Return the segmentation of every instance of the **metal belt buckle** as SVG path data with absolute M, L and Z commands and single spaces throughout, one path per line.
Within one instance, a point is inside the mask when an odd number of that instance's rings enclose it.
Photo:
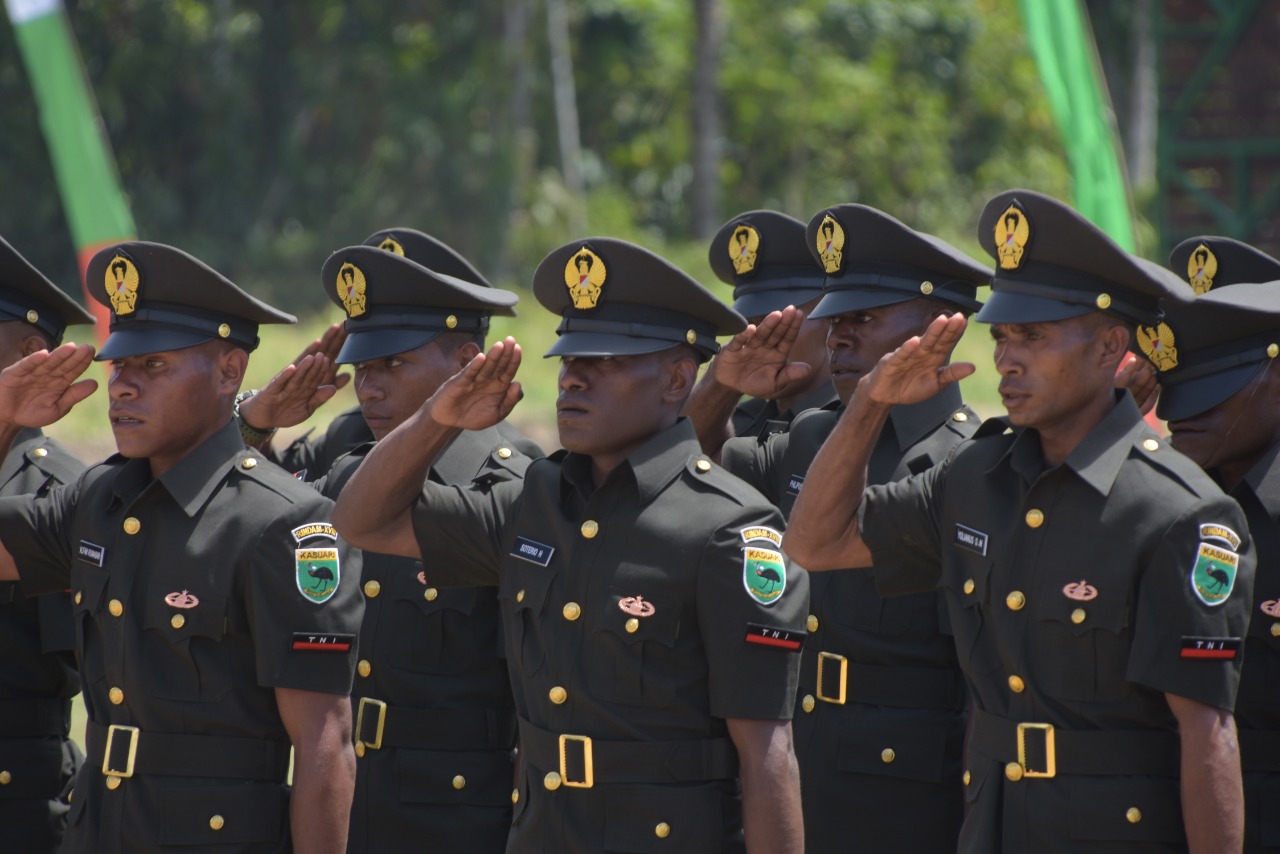
M 357 743 L 363 743 L 366 749 L 376 750 L 381 748 L 385 723 L 386 703 L 371 697 L 363 697 L 359 700 L 355 733 L 357 737 Z M 365 733 L 364 724 L 364 716 L 368 706 L 377 707 L 377 720 L 374 741 L 364 741 L 363 737 Z
M 559 771 L 563 785 L 576 788 L 592 788 L 594 784 L 594 772 L 592 738 L 585 736 L 561 734 L 558 739 L 559 753 Z M 582 747 L 582 752 L 584 776 L 582 780 L 571 780 L 567 769 L 566 752 L 566 746 L 569 742 L 580 743 Z
M 1052 778 L 1056 776 L 1056 755 L 1055 732 L 1054 725 L 1045 723 L 1018 723 L 1017 728 L 1017 758 L 1026 778 Z M 1029 729 L 1043 732 L 1043 739 L 1045 759 L 1045 769 L 1041 771 L 1033 770 L 1027 767 L 1026 754 L 1026 733 Z
M 848 662 L 846 656 L 824 651 L 820 651 L 818 656 L 817 669 L 817 686 L 816 695 L 818 699 L 824 702 L 841 705 L 846 704 L 846 694 Z M 825 667 L 828 661 L 839 664 L 839 691 L 837 696 L 829 696 L 824 693 L 825 684 L 824 677 Z
M 102 773 L 107 777 L 130 778 L 133 774 L 138 742 L 139 731 L 138 727 L 119 725 L 109 725 L 102 767 Z M 127 760 L 124 770 L 119 770 L 111 767 L 114 739 L 117 733 L 127 734 L 129 741 Z

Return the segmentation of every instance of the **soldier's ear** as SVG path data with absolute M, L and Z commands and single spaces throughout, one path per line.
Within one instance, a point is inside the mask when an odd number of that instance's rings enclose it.
M 457 365 L 459 370 L 466 367 L 474 357 L 483 351 L 474 341 L 468 340 L 455 347 L 452 353 L 452 359 Z
M 1118 370 L 1122 361 L 1130 350 L 1130 335 L 1126 325 L 1119 323 L 1110 323 L 1097 330 L 1095 336 L 1100 346 L 1101 363 L 1113 373 Z
M 53 349 L 53 344 L 41 335 L 33 332 L 25 337 L 20 344 L 22 357 L 30 356 L 33 353 L 48 349 Z
M 669 360 L 667 364 L 667 383 L 664 389 L 664 399 L 682 405 L 691 392 L 696 381 L 698 370 L 698 364 L 693 356 L 681 354 L 675 358 Z
M 217 359 L 218 376 L 220 389 L 225 392 L 230 389 L 229 393 L 233 395 L 239 390 L 245 378 L 249 356 L 245 350 L 239 347 L 225 345 L 218 354 Z

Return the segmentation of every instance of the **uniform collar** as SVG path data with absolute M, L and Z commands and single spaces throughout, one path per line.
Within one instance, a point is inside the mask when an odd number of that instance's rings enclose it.
M 469 482 L 475 478 L 483 463 L 494 450 L 504 444 L 504 440 L 495 426 L 476 431 L 463 430 L 459 433 L 433 463 L 431 467 L 432 478 L 443 484 L 460 484 Z
M 646 443 L 636 450 L 607 477 L 606 484 L 630 473 L 636 483 L 639 505 L 645 505 L 655 497 L 681 472 L 692 457 L 700 454 L 701 450 L 692 422 L 682 417 L 672 426 L 655 434 Z M 562 463 L 562 478 L 586 497 L 590 495 L 591 477 L 590 459 L 584 455 L 567 453 Z
M 798 401 L 788 411 L 793 418 L 801 413 L 810 409 L 819 409 L 827 406 L 833 402 L 838 401 L 838 396 L 831 381 L 827 380 Z
M 225 425 L 159 477 L 159 481 L 188 516 L 194 516 L 205 503 L 222 481 L 225 474 L 247 455 L 248 451 L 234 421 L 230 420 Z
M 0 465 L 0 486 L 6 484 L 22 467 L 28 451 L 43 442 L 44 438 L 42 431 L 36 428 L 22 428 L 17 435 L 10 446 L 8 454 Z
M 1271 446 L 1245 476 L 1244 481 L 1253 492 L 1268 514 L 1274 519 L 1280 516 L 1280 442 Z M 1242 489 L 1238 484 L 1236 490 Z
M 963 400 L 958 384 L 953 383 L 932 397 L 916 404 L 894 406 L 891 410 L 889 416 L 900 451 L 906 451 L 947 421 L 955 412 L 963 407 Z

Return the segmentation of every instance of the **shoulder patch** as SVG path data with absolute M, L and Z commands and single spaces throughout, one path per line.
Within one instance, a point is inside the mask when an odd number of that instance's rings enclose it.
M 1217 540 L 1226 544 L 1233 551 L 1238 550 L 1242 539 L 1231 529 L 1223 525 L 1214 523 L 1201 524 L 1199 530 L 1201 539 L 1208 539 Z
M 313 633 L 299 632 L 293 632 L 291 647 L 292 651 L 307 652 L 327 652 L 346 653 L 350 651 L 356 639 L 356 634 Z
M 808 632 L 765 625 L 752 622 L 747 622 L 744 641 L 749 644 L 769 647 L 786 651 L 800 651 Z
M 780 546 L 782 541 L 782 534 L 774 529 L 766 526 L 756 526 L 741 529 L 740 535 L 744 543 L 749 543 L 759 541 L 767 541 L 771 542 L 776 546 Z
M 329 522 L 312 522 L 292 529 L 291 533 L 296 543 L 300 544 L 304 541 L 316 537 L 322 537 L 335 542 L 339 534 Z
M 302 548 L 296 550 L 295 575 L 298 589 L 305 599 L 316 604 L 321 604 L 330 600 L 337 592 L 341 578 L 338 548 Z
M 780 552 L 769 549 L 748 547 L 744 549 L 743 586 L 751 598 L 763 605 L 770 606 L 778 602 L 787 587 L 785 560 Z
M 1181 641 L 1180 657 L 1185 658 L 1208 660 L 1232 660 L 1237 659 L 1243 640 L 1239 637 L 1198 637 L 1182 636 Z
M 1239 557 L 1235 552 L 1203 542 L 1198 547 L 1195 561 L 1190 574 L 1190 581 L 1193 592 L 1205 604 L 1211 606 L 1221 605 L 1229 598 L 1233 590 L 1238 571 Z

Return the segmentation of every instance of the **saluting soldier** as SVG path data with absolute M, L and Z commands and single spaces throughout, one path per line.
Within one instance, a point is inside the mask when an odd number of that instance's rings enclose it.
M 923 337 L 911 339 L 860 381 L 853 400 L 812 465 L 793 512 L 785 545 L 805 567 L 894 566 L 879 579 L 884 592 L 941 588 L 974 704 L 965 778 L 968 809 L 960 840 L 961 852 L 1240 851 L 1243 820 L 1239 760 L 1232 714 L 1240 667 L 1238 648 L 1248 617 L 1254 558 L 1241 509 L 1191 462 L 1166 444 L 1143 421 L 1129 393 L 1113 390 L 1114 374 L 1128 353 L 1133 327 L 1159 324 L 1159 298 L 1190 299 L 1190 287 L 1164 269 L 1132 257 L 1063 203 L 1031 191 L 1013 189 L 991 199 L 980 217 L 979 238 L 998 263 L 990 297 L 976 318 L 991 325 L 1006 417 L 988 422 L 937 466 L 896 483 L 864 489 L 870 450 L 892 406 L 927 398 L 973 371 L 973 365 L 947 363 L 966 322 L 960 317 L 937 318 Z
M 325 475 L 340 456 L 375 438 L 359 404 L 336 415 L 321 434 L 313 437 L 311 429 L 277 453 L 272 448 L 272 439 L 279 428 L 303 423 L 323 403 L 347 383 L 350 375 L 338 374 L 336 358 L 344 345 L 346 323 L 334 323 L 287 368 L 261 390 L 242 391 L 236 405 L 237 420 L 246 443 L 258 449 L 303 480 L 313 481 Z M 435 272 L 484 288 L 493 287 L 474 266 L 444 242 L 412 228 L 381 229 L 365 239 L 364 244 L 404 257 Z M 542 456 L 544 450 L 517 429 L 504 422 L 497 426 L 511 447 L 533 458 Z M 338 283 L 331 283 L 326 292 L 333 300 Z
M 743 319 L 684 273 L 639 246 L 606 237 L 564 245 L 547 255 L 533 276 L 538 302 L 562 317 L 559 339 L 547 355 L 562 357 L 556 418 L 564 450 L 528 467 L 525 480 L 466 486 L 420 485 L 433 457 L 461 429 L 484 429 L 506 416 L 522 394 L 513 379 L 520 353 L 513 339 L 499 342 L 438 391 L 413 417 L 375 446 L 339 498 L 337 524 L 351 539 L 407 556 L 448 553 L 448 561 L 425 562 L 431 585 L 497 584 L 519 722 L 521 770 L 508 852 L 743 851 L 765 852 L 799 852 L 803 846 L 798 787 L 789 721 L 808 597 L 804 574 L 788 567 L 779 550 L 781 516 L 752 490 L 701 455 L 692 426 L 677 416 L 694 383 L 698 364 L 717 350 L 716 337 L 743 329 Z
M 503 852 L 510 824 L 516 718 L 500 633 L 496 587 L 441 588 L 429 582 L 422 560 L 364 551 L 362 588 L 366 599 L 353 697 L 356 728 L 357 775 L 348 848 L 350 852 L 394 851 L 420 844 L 441 852 Z M 373 245 L 340 249 L 326 261 L 321 276 L 326 295 L 346 312 L 346 339 L 335 361 L 354 366 L 356 391 L 363 418 L 378 441 L 406 420 L 443 384 L 483 349 L 491 315 L 512 315 L 518 295 L 441 274 Z M 435 483 L 485 486 L 521 478 L 530 461 L 495 427 L 461 432 L 435 460 L 427 477 Z M 324 495 L 335 499 L 373 445 L 367 444 L 342 457 L 316 485 Z M 428 554 L 429 566 L 454 560 L 446 548 L 433 548 Z M 339 289 L 348 274 L 364 289 Z
M 329 520 L 332 503 L 245 447 L 230 411 L 262 323 L 293 322 L 293 317 L 260 302 L 193 257 L 169 246 L 128 241 L 101 250 L 87 266 L 93 297 L 112 308 L 111 333 L 97 358 L 111 362 L 109 415 L 119 454 L 34 498 L 0 498 L 0 576 L 21 579 L 29 594 L 71 588 L 87 716 L 87 762 L 76 778 L 63 852 L 159 851 L 181 846 L 196 850 L 344 852 L 354 772 L 349 699 L 360 613 L 358 554 L 345 548 Z M 34 354 L 0 373 L 0 440 L 7 447 L 22 427 L 52 423 L 97 386 L 93 380 L 74 381 L 89 366 L 93 348 L 68 344 Z M 292 794 L 286 784 L 292 743 L 294 754 Z
M 17 582 L 3 580 L 0 584 L 0 647 L 6 652 L 0 662 L 0 828 L 8 848 L 33 854 L 56 851 L 62 839 L 68 807 L 62 795 L 80 763 L 81 755 L 69 736 L 72 698 L 81 685 L 74 660 L 75 640 L 70 595 L 63 590 L 28 599 Z M 8 366 L 31 354 L 60 344 L 67 326 L 94 323 L 94 318 L 39 271 L 4 240 L 0 238 L 0 365 Z M 64 447 L 35 428 L 24 428 L 15 436 L 0 467 L 0 496 L 29 495 L 75 480 L 85 466 Z
M 883 598 L 876 592 L 876 575 L 895 571 L 888 565 L 871 571 L 849 570 L 814 575 L 794 726 L 808 851 L 954 852 L 963 813 L 961 773 L 965 693 L 954 647 L 935 591 Z M 728 440 L 721 455 L 724 467 L 757 488 L 788 517 L 813 459 L 863 376 L 909 337 L 923 333 L 934 317 L 977 310 L 976 288 L 989 282 L 991 270 L 940 239 L 914 231 L 891 216 L 865 205 L 846 204 L 821 211 L 809 221 L 806 240 L 816 268 L 827 275 L 823 293 L 806 322 L 826 325 L 830 367 L 841 402 L 799 416 L 789 433 Z M 888 483 L 934 466 L 978 427 L 976 415 L 964 404 L 957 385 L 921 402 L 894 407 L 872 451 L 868 482 Z M 741 389 L 755 379 L 766 394 L 771 377 L 785 376 L 797 351 L 759 346 L 744 332 L 715 357 L 722 382 Z M 832 234 L 833 252 L 821 267 L 824 229 Z M 799 319 L 788 309 L 777 322 L 794 330 Z M 772 320 L 758 332 L 768 334 Z
M 1173 446 L 1203 468 L 1242 506 L 1258 558 L 1251 623 L 1240 652 L 1244 661 L 1235 711 L 1243 772 L 1246 852 L 1280 852 L 1280 836 L 1271 827 L 1280 808 L 1280 700 L 1274 675 L 1280 666 L 1280 482 L 1280 373 L 1274 364 L 1280 350 L 1280 261 L 1246 244 L 1225 237 L 1201 236 L 1184 241 L 1172 250 L 1170 268 L 1185 275 L 1201 297 L 1189 305 L 1169 304 L 1163 324 L 1139 331 L 1139 342 L 1155 361 L 1162 388 L 1156 414 L 1168 421 Z

